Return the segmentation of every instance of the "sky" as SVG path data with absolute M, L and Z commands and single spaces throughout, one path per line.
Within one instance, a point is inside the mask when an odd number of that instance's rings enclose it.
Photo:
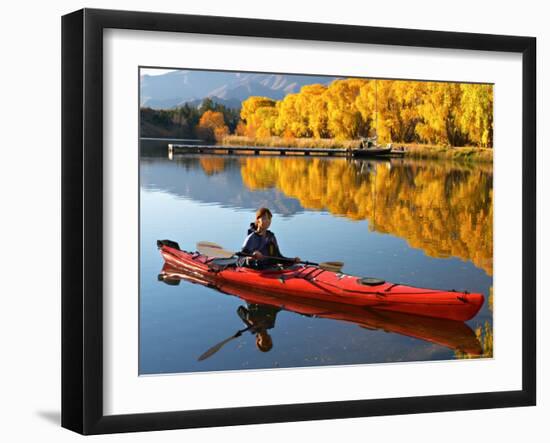
M 142 68 L 140 69 L 140 73 L 143 77 L 143 75 L 162 75 L 167 73 L 177 71 L 174 69 L 166 69 L 146 68 Z

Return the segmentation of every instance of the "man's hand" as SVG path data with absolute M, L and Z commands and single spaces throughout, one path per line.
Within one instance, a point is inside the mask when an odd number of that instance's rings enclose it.
M 263 255 L 260 251 L 255 251 L 252 253 L 252 257 L 257 260 L 261 260 L 264 256 Z

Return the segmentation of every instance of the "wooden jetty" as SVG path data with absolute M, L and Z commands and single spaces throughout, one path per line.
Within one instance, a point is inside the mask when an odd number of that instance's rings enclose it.
M 289 155 L 326 155 L 330 156 L 337 155 L 349 155 L 349 150 L 336 148 L 322 149 L 324 148 L 301 148 L 281 147 L 259 146 L 242 146 L 220 145 L 198 145 L 176 144 L 168 144 L 169 153 L 198 153 L 221 154 L 237 154 L 241 153 L 246 154 L 252 153 L 255 155 L 266 154 Z
M 259 146 L 238 146 L 224 145 L 168 144 L 168 151 L 169 157 L 176 153 L 217 154 L 252 154 L 257 155 L 264 154 L 287 155 L 324 156 L 359 156 L 364 157 L 391 156 L 391 152 L 385 152 L 381 153 L 373 149 L 371 156 L 368 149 L 321 148 L 305 148 L 283 147 Z

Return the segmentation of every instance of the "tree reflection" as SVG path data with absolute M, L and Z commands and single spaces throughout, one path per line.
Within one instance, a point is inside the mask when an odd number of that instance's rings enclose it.
M 478 326 L 475 330 L 475 335 L 481 347 L 481 353 L 479 356 L 483 358 L 493 358 L 493 331 L 492 324 L 487 321 L 482 325 Z M 455 354 L 456 358 L 461 359 L 468 359 L 472 358 L 472 355 L 466 352 L 456 349 Z
M 225 168 L 225 159 L 221 157 L 210 157 L 202 156 L 199 161 L 202 168 L 207 175 L 212 175 L 223 172 Z
M 337 216 L 341 216 L 354 220 L 369 220 L 369 229 L 383 233 L 388 233 L 406 239 L 410 246 L 421 249 L 427 254 L 434 257 L 457 257 L 471 261 L 489 275 L 493 273 L 493 205 L 492 166 L 474 166 L 441 162 L 433 163 L 409 161 L 383 162 L 315 158 L 311 159 L 264 157 L 243 159 L 241 165 L 242 182 L 251 190 L 276 188 L 287 196 L 298 199 L 303 207 L 312 210 L 325 210 Z

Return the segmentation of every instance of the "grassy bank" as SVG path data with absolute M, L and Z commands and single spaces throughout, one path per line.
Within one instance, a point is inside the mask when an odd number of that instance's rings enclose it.
M 226 136 L 220 144 L 235 146 L 255 146 L 278 147 L 307 148 L 345 148 L 359 148 L 360 140 L 345 140 L 325 139 L 303 138 L 287 138 L 272 136 L 274 137 L 254 138 L 243 136 Z
M 464 161 L 471 161 L 492 162 L 493 158 L 493 149 L 473 147 L 447 147 L 431 145 L 415 144 L 396 144 L 399 146 L 404 146 L 407 151 L 407 157 L 421 159 L 444 159 Z
M 224 137 L 221 145 L 244 146 L 293 147 L 298 148 L 358 148 L 360 144 L 359 140 L 314 139 L 312 138 L 292 138 L 274 137 L 255 138 L 231 135 Z M 395 147 L 405 147 L 407 152 L 406 156 L 411 158 L 422 159 L 444 159 L 464 161 L 475 161 L 492 162 L 493 158 L 493 149 L 470 147 L 450 147 L 422 144 L 412 144 L 394 143 Z

